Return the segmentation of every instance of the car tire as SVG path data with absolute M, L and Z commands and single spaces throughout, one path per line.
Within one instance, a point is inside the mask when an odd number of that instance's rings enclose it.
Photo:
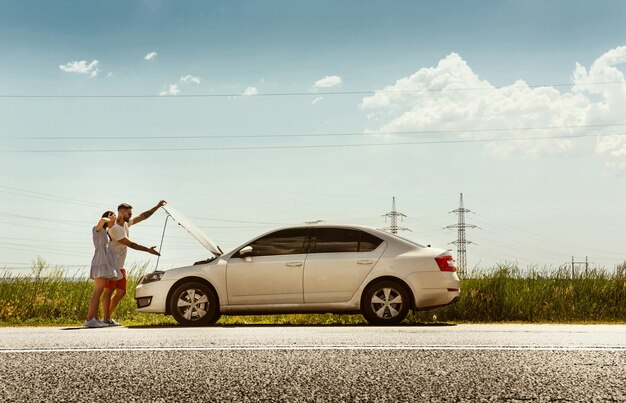
M 405 286 L 396 281 L 390 280 L 383 280 L 374 283 L 367 288 L 362 297 L 362 312 L 364 317 L 370 324 L 379 325 L 394 325 L 399 323 L 406 318 L 410 308 L 410 295 Z
M 169 303 L 170 311 L 175 320 L 182 326 L 203 326 L 215 323 L 219 319 L 220 315 L 217 296 L 212 288 L 200 282 L 186 282 L 177 287 L 171 295 Z

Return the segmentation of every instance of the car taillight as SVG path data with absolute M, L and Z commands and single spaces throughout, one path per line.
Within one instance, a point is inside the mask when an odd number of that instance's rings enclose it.
M 438 266 L 441 271 L 455 272 L 456 270 L 456 265 L 454 260 L 452 256 L 450 255 L 442 255 L 437 257 L 436 256 L 435 260 Z

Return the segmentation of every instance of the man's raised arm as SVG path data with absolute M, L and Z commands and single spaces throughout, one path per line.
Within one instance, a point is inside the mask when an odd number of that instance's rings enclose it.
M 161 207 L 167 203 L 165 200 L 160 200 L 158 204 L 152 208 L 140 214 L 132 219 L 132 224 L 135 225 L 148 218 L 153 214 Z

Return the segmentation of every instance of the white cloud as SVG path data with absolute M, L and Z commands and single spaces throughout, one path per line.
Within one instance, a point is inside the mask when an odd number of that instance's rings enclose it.
M 145 55 L 144 60 L 152 61 L 156 59 L 157 55 L 157 52 L 153 51 Z
M 614 66 L 626 62 L 626 45 L 611 50 L 600 56 L 589 69 L 577 64 L 572 74 L 573 87 L 559 90 L 550 86 L 530 87 L 521 79 L 508 86 L 496 87 L 479 77 L 457 53 L 450 53 L 434 67 L 423 68 L 411 75 L 400 79 L 371 96 L 363 98 L 360 107 L 368 111 L 368 118 L 383 125 L 375 131 L 390 132 L 417 131 L 460 131 L 453 134 L 440 133 L 432 136 L 451 138 L 493 140 L 514 137 L 531 137 L 539 139 L 513 141 L 489 142 L 484 149 L 489 153 L 501 157 L 516 154 L 536 156 L 548 153 L 561 153 L 576 147 L 581 142 L 553 137 L 567 135 L 611 133 L 611 127 L 604 127 L 601 132 L 593 128 L 567 128 L 563 126 L 585 126 L 605 124 L 623 123 L 626 109 L 626 86 L 596 83 L 624 82 L 624 74 Z M 626 136 L 600 136 L 597 141 L 596 152 L 605 162 L 607 170 L 613 173 L 626 172 Z M 529 128 L 533 127 L 560 127 L 548 130 L 492 130 L 512 128 Z
M 331 88 L 339 85 L 343 82 L 342 81 L 341 77 L 335 75 L 333 76 L 327 76 L 321 79 L 316 81 L 314 84 L 314 88 L 318 89 L 321 88 Z
M 323 98 L 324 97 L 316 97 L 312 102 L 313 106 L 314 105 L 320 102 Z
M 86 60 L 76 61 L 69 62 L 64 65 L 59 65 L 60 69 L 65 72 L 83 74 L 88 75 L 91 77 L 96 77 L 100 71 L 98 67 L 99 62 L 98 60 L 94 60 L 88 64 Z
M 626 136 L 622 135 L 609 135 L 605 136 L 602 136 L 598 138 L 595 150 L 601 157 L 604 160 L 607 171 L 612 174 L 622 174 L 626 173 Z
M 170 84 L 167 90 L 161 91 L 159 95 L 162 96 L 175 96 L 179 94 L 181 92 L 180 91 L 177 84 Z
M 180 82 L 185 83 L 191 83 L 200 84 L 201 80 L 200 81 L 200 77 L 189 75 L 185 75 L 187 76 L 183 76 L 180 78 Z
M 113 72 L 108 72 L 107 74 L 107 78 L 109 78 L 113 76 L 114 75 Z
M 252 86 L 250 86 L 246 88 L 242 95 L 245 96 L 250 96 L 257 95 L 258 93 L 257 88 Z

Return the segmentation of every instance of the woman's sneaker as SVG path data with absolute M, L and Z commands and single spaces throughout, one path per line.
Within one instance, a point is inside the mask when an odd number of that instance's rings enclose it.
M 106 319 L 101 322 L 106 326 L 112 327 L 113 326 L 119 326 L 120 324 L 114 320 L 112 319 Z
M 84 323 L 85 327 L 90 328 L 101 328 L 107 326 L 95 318 L 93 318 L 89 320 L 85 320 Z

